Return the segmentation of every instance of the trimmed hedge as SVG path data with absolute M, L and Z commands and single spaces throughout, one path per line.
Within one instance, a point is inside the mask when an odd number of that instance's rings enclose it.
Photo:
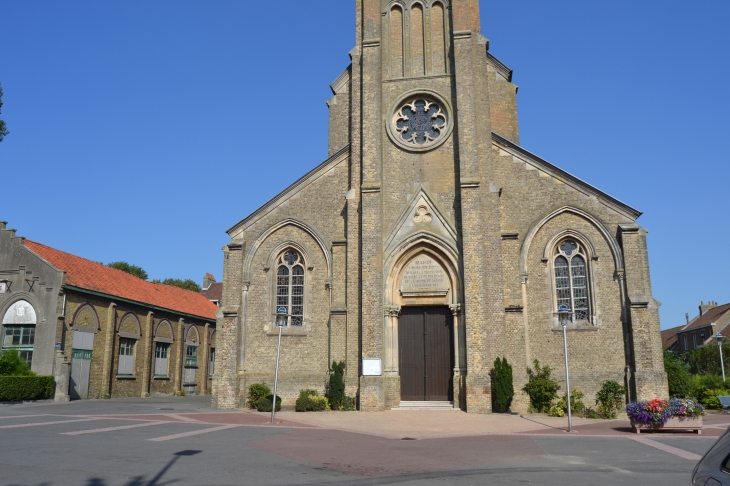
M 53 376 L 0 376 L 0 401 L 15 401 L 45 399 L 52 397 L 55 390 L 55 381 Z
M 300 394 L 296 402 L 296 412 L 319 411 L 323 411 L 330 407 L 327 398 L 319 395 L 315 390 L 308 389 L 300 390 Z
M 255 408 L 260 412 L 271 412 L 272 408 L 273 394 L 266 397 L 262 397 L 257 400 Z M 276 400 L 276 410 L 277 412 L 281 410 L 281 397 L 277 395 Z

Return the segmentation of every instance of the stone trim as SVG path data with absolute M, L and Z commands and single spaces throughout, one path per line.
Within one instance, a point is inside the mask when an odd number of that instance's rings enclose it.
M 95 329 L 97 329 L 93 332 L 100 330 L 100 322 L 94 306 L 87 302 L 85 302 L 78 306 L 74 312 L 69 326 L 74 327 L 77 315 L 85 308 L 90 308 L 91 312 L 94 319 Z M 78 327 L 84 327 L 83 325 Z
M 344 88 L 348 87 L 351 80 L 351 74 L 352 66 L 351 64 L 330 84 L 330 88 L 333 94 L 336 95 L 344 91 Z
M 477 178 L 461 178 L 460 182 L 460 186 L 462 189 L 467 188 L 479 188 L 480 186 L 480 180 Z
M 642 213 L 591 185 L 517 145 L 497 133 L 492 132 L 492 138 L 493 144 L 515 157 L 548 174 L 584 194 L 588 196 L 597 198 L 602 203 L 631 220 L 636 220 Z
M 520 234 L 516 231 L 503 231 L 505 230 L 501 231 L 501 236 L 502 240 L 518 240 Z
M 487 51 L 486 56 L 488 61 L 493 68 L 503 77 L 509 82 L 513 81 L 512 80 L 513 70 L 509 68 L 494 56 Z

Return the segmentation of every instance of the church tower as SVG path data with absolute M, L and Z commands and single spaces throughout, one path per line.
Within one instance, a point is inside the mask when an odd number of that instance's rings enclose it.
M 272 386 L 278 324 L 283 324 L 282 364 L 279 385 L 285 406 L 293 404 L 300 389 L 325 390 L 332 361 L 346 362 L 346 394 L 356 397 L 361 411 L 420 406 L 453 407 L 477 413 L 492 412 L 491 377 L 494 359 L 504 357 L 513 365 L 516 395 L 512 410 L 527 410 L 528 399 L 521 390 L 534 359 L 552 367 L 560 380 L 562 365 L 562 323 L 568 327 L 572 382 L 590 397 L 607 378 L 626 384 L 628 398 L 666 396 L 657 302 L 651 294 L 645 230 L 634 223 L 641 213 L 520 147 L 513 72 L 489 52 L 489 40 L 480 33 L 479 0 L 356 0 L 356 45 L 350 52 L 351 64 L 331 85 L 334 96 L 330 99 L 329 158 L 229 230 L 232 242 L 225 247 L 224 294 L 218 325 L 214 404 L 228 409 L 243 406 L 250 384 L 264 382 Z

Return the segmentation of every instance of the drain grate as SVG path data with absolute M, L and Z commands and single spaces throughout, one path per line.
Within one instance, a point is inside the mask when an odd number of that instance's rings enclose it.
M 159 410 L 166 411 L 172 411 L 176 409 L 172 408 L 159 408 Z
M 399 439 L 401 440 L 416 440 L 415 438 L 405 437 L 403 438 Z

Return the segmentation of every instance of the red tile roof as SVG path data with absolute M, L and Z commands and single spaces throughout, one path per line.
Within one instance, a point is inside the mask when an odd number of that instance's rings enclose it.
M 182 313 L 214 320 L 218 307 L 209 300 L 199 293 L 167 285 L 149 282 L 122 271 L 25 239 L 25 246 L 57 268 L 66 272 L 65 284 L 80 288 L 126 299 Z
M 699 316 L 692 320 L 690 324 L 685 330 L 689 330 L 707 326 L 715 322 L 727 312 L 730 311 L 730 303 L 729 303 L 709 309 L 703 315 Z
M 681 330 L 685 326 L 679 326 L 667 329 L 661 331 L 662 344 L 664 349 L 670 348 L 672 346 L 677 342 L 677 332 Z
M 222 297 L 223 283 L 221 282 L 215 282 L 211 283 L 208 289 L 202 289 L 201 294 L 211 301 L 221 301 Z

